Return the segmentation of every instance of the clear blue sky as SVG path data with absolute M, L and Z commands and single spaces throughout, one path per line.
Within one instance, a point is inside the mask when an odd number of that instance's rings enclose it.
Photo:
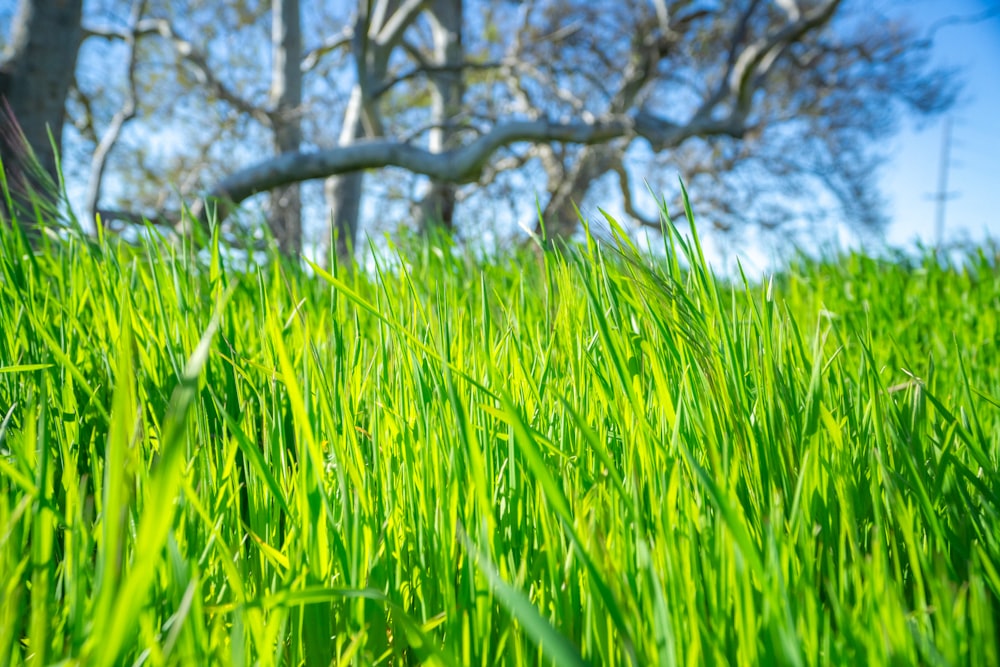
M 948 16 L 972 16 L 994 9 L 994 17 L 975 23 L 943 27 L 935 33 L 935 51 L 939 63 L 960 66 L 965 84 L 960 103 L 950 115 L 953 120 L 951 154 L 948 190 L 956 194 L 947 202 L 945 240 L 967 239 L 980 240 L 986 235 L 1000 241 L 1000 14 L 1000 0 L 897 0 L 890 3 L 890 12 L 906 15 L 918 25 L 928 28 L 938 20 Z M 887 239 L 892 245 L 910 245 L 918 238 L 926 244 L 933 244 L 936 239 L 934 202 L 930 198 L 937 190 L 944 120 L 917 127 L 909 120 L 894 144 L 892 160 L 885 166 L 882 183 L 889 202 L 892 222 Z

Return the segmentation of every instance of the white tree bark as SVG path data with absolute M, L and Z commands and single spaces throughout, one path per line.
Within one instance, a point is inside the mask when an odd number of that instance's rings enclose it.
M 138 31 L 138 25 L 144 10 L 145 0 L 134 0 L 130 14 L 129 30 L 123 35 L 127 52 L 127 64 L 125 96 L 119 109 L 113 116 L 109 125 L 96 147 L 92 158 L 85 203 L 85 214 L 87 219 L 95 224 L 104 224 L 98 219 L 100 197 L 108 159 L 124 127 L 136 114 L 137 101 L 135 80 L 136 60 L 136 42 Z

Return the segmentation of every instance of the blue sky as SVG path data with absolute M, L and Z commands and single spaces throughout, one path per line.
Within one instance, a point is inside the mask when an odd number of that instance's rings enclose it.
M 976 23 L 943 27 L 935 34 L 935 52 L 940 63 L 960 66 L 965 84 L 961 101 L 950 116 L 953 120 L 949 190 L 956 195 L 947 202 L 945 240 L 980 240 L 987 235 L 1000 241 L 1000 14 Z M 892 222 L 887 239 L 891 244 L 909 246 L 918 239 L 927 244 L 935 243 L 935 205 L 930 197 L 937 189 L 944 119 L 918 127 L 911 121 L 904 122 L 904 129 L 894 142 L 892 159 L 885 167 L 882 182 L 889 203 Z M 906 0 L 891 3 L 894 12 L 909 16 L 916 24 L 929 28 L 935 21 L 948 16 L 977 15 L 989 10 L 1000 10 L 1000 0 Z

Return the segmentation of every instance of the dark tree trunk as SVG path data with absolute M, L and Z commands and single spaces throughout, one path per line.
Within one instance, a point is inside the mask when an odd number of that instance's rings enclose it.
M 0 117 L 0 153 L 16 207 L 23 210 L 24 219 L 33 219 L 31 191 L 40 205 L 51 204 L 50 213 L 54 212 L 54 203 L 58 195 L 54 188 L 58 182 L 57 157 L 52 147 L 60 148 L 67 96 L 74 77 L 77 56 L 82 37 L 81 21 L 82 0 L 21 0 L 13 23 L 11 40 L 6 57 L 0 64 L 0 98 L 6 99 L 4 113 Z M 0 201 L 0 215 L 8 216 L 5 205 Z

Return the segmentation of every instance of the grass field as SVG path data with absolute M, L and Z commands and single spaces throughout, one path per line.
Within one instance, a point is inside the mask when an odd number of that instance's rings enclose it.
M 800 259 L 763 284 L 717 281 L 703 262 L 696 237 L 671 237 L 662 261 L 595 244 L 556 253 L 516 252 L 491 264 L 445 250 L 408 248 L 404 260 L 374 272 L 304 270 L 286 261 L 235 270 L 220 253 L 70 240 L 35 257 L 9 229 L 0 240 L 0 664 L 366 664 L 823 665 L 1000 665 L 1000 252 L 968 252 L 961 267 L 943 267 L 931 258 L 892 262 L 847 253 L 822 262 Z

